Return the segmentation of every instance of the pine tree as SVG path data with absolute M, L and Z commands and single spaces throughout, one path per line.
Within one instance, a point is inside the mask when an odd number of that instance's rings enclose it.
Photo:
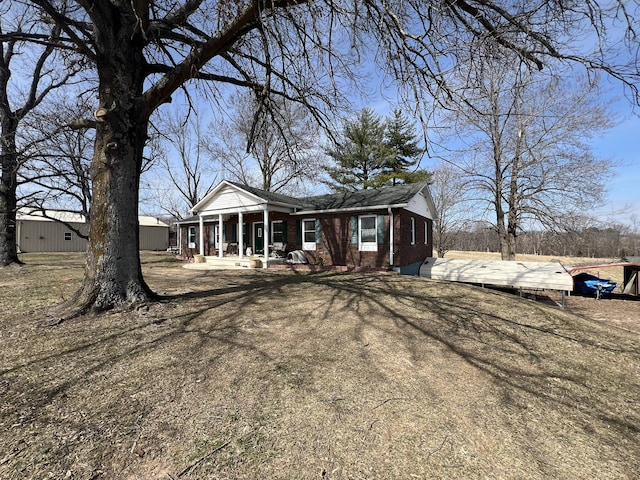
M 424 148 L 420 147 L 414 124 L 397 108 L 393 113 L 392 117 L 387 119 L 386 124 L 384 139 L 387 150 L 392 152 L 378 177 L 378 186 L 426 182 L 430 179 L 430 175 L 426 170 L 420 169 L 410 170 L 417 165 L 425 152 Z
M 326 152 L 334 160 L 335 166 L 325 167 L 331 181 L 325 182 L 335 190 L 361 190 L 378 186 L 378 178 L 392 157 L 391 152 L 385 142 L 385 133 L 386 127 L 381 117 L 370 109 L 364 108 L 354 120 L 346 122 L 343 128 L 343 140 Z

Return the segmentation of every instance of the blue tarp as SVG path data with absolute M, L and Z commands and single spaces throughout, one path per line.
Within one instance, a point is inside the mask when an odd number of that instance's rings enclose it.
M 584 294 L 611 294 L 616 287 L 616 282 L 609 280 L 601 279 L 587 273 L 581 273 L 574 276 L 574 292 Z

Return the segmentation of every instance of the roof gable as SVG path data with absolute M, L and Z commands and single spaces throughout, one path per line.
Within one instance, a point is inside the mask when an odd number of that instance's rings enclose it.
M 236 208 L 248 208 L 257 207 L 266 203 L 274 205 L 284 206 L 288 206 L 293 209 L 300 205 L 300 201 L 292 197 L 247 186 L 224 180 L 202 199 L 202 200 L 192 207 L 193 213 L 214 212 L 220 212 Z

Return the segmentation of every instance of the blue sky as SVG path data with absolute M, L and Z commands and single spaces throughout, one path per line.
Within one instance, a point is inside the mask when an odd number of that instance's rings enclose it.
M 622 122 L 608 132 L 601 138 L 594 141 L 595 153 L 601 156 L 610 158 L 621 165 L 615 168 L 616 174 L 608 186 L 608 192 L 606 204 L 597 209 L 600 220 L 631 224 L 631 216 L 635 214 L 640 223 L 640 118 L 632 112 L 632 108 L 629 106 L 619 114 L 623 115 Z
M 640 228 L 640 106 L 634 109 L 631 98 L 620 96 L 611 106 L 611 112 L 618 121 L 615 126 L 598 137 L 592 140 L 593 151 L 597 156 L 611 160 L 615 165 L 614 174 L 606 186 L 607 191 L 605 200 L 596 205 L 587 205 L 584 209 L 591 209 L 598 220 L 604 223 L 618 223 L 632 226 L 633 221 L 632 216 L 636 216 L 637 229 Z M 369 105 L 379 114 L 383 116 L 388 116 L 394 107 L 389 101 L 381 98 Z M 621 94 L 623 88 L 621 84 L 610 82 L 613 87 L 606 95 L 615 97 L 617 93 Z M 389 89 L 381 95 L 388 99 L 393 99 L 394 95 Z M 431 168 L 430 160 L 425 157 L 422 163 L 423 168 Z

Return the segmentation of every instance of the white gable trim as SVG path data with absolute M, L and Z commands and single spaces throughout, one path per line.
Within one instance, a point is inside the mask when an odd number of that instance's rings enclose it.
M 267 209 L 270 211 L 289 213 L 293 212 L 298 207 L 290 204 L 266 199 L 244 189 L 225 180 L 224 180 L 191 209 L 194 215 L 207 215 L 230 214 L 241 212 L 253 212 Z
M 234 207 L 236 208 L 261 205 L 266 203 L 266 200 L 255 195 L 232 184 L 225 180 L 219 184 L 191 209 L 194 214 L 206 211 L 214 212 L 218 213 L 221 209 Z M 236 204 L 231 201 L 234 199 L 238 201 Z M 218 199 L 221 195 L 226 198 Z
M 428 189 L 426 186 L 410 200 L 405 208 L 409 211 L 426 218 L 433 220 L 436 218 L 436 209 Z

